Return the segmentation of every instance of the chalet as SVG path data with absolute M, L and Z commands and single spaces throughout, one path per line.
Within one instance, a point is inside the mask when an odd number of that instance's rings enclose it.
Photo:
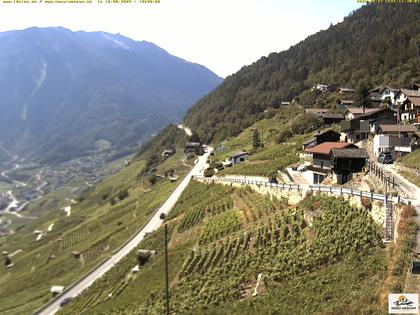
M 409 97 L 420 97 L 420 88 L 416 89 L 408 89 L 402 88 L 404 89 L 400 89 L 398 93 L 395 96 L 395 103 L 396 105 L 400 105 L 404 103 L 407 99 Z
M 341 123 L 341 131 L 346 134 L 346 141 L 353 143 L 368 139 L 370 133 L 370 129 L 369 122 L 367 121 L 362 120 L 358 119 L 354 119 L 350 120 L 343 120 Z
M 398 94 L 399 90 L 388 86 L 384 86 L 381 90 L 380 88 L 379 94 L 382 102 L 388 101 L 392 104 L 395 104 L 395 96 Z
M 344 114 L 336 113 L 325 113 L 321 115 L 322 120 L 325 125 L 330 125 L 335 123 L 339 123 L 343 120 L 345 119 Z
M 381 90 L 381 88 L 380 87 L 376 87 L 368 91 L 368 97 L 370 101 L 375 102 L 380 102 L 382 101 L 380 92 Z
M 414 123 L 420 123 L 420 94 L 417 96 L 407 96 L 405 100 L 401 103 L 398 106 L 398 120 L 403 122 Z
M 349 108 L 345 115 L 347 119 L 341 122 L 341 131 L 345 133 L 348 141 L 354 143 L 368 138 L 370 134 L 375 134 L 381 124 L 395 124 L 396 120 L 396 113 L 388 108 L 377 108 L 371 109 Z
M 374 118 L 386 111 L 388 110 L 384 108 L 365 108 L 361 107 L 363 108 L 348 108 L 345 114 L 345 119 L 348 120 L 359 118 L 367 119 Z
M 197 154 L 202 148 L 202 144 L 198 142 L 187 142 L 185 146 L 185 148 L 184 152 L 187 153 L 195 153 Z
M 384 152 L 389 152 L 394 151 L 401 155 L 412 152 L 417 149 L 416 142 L 418 138 L 417 132 L 417 128 L 412 125 L 397 125 L 393 124 L 391 125 L 380 125 L 377 133 L 374 137 L 373 142 L 373 150 L 375 155 L 379 155 L 379 153 Z
M 358 173 L 362 171 L 365 166 L 368 155 L 367 151 L 365 149 L 353 148 L 346 148 L 341 148 L 343 149 L 333 148 L 331 151 L 331 164 L 330 166 L 333 171 L 333 176 L 338 184 L 344 184 L 352 178 L 353 173 Z
M 341 134 L 331 129 L 328 129 L 327 131 L 321 132 L 318 131 L 313 137 L 303 143 L 303 148 L 304 150 L 315 146 L 325 142 L 338 142 L 340 139 Z
M 394 124 L 392 125 L 380 125 L 377 133 L 383 135 L 388 135 L 401 136 L 411 137 L 415 136 L 417 129 L 418 128 L 412 125 L 398 125 Z
M 344 142 L 325 142 L 316 146 L 306 149 L 305 152 L 311 154 L 313 159 L 313 164 L 307 168 L 313 173 L 313 183 L 318 184 L 322 182 L 328 175 L 332 174 L 331 161 L 331 150 L 334 148 L 338 149 L 349 148 L 356 148 L 356 146 L 350 143 Z
M 249 154 L 245 151 L 239 151 L 229 156 L 229 162 L 233 165 L 243 162 L 249 158 Z

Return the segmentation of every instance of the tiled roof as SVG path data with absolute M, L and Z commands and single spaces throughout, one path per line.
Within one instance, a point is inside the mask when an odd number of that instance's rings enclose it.
M 420 93 L 419 90 L 402 89 L 401 88 L 400 92 L 405 94 L 408 97 L 412 96 L 415 97 L 420 97 Z
M 229 157 L 232 158 L 238 157 L 243 155 L 247 155 L 248 153 L 245 151 L 240 151 L 236 152 L 230 155 Z
M 420 95 L 418 96 L 408 96 L 408 100 L 411 102 L 416 106 L 420 106 Z
M 383 132 L 402 132 L 415 133 L 417 130 L 416 126 L 412 125 L 380 125 L 379 129 L 380 128 Z
M 345 142 L 324 142 L 314 147 L 306 149 L 305 152 L 325 155 L 329 155 L 330 151 L 334 148 L 344 148 L 348 147 L 353 146 L 351 143 Z
M 366 150 L 365 149 L 353 148 L 344 148 L 340 149 L 336 148 L 334 148 L 331 150 L 333 156 L 339 158 L 363 158 L 367 159 L 368 158 L 368 154 Z
M 371 114 L 385 110 L 382 108 L 349 108 L 348 111 L 354 115 L 364 115 Z

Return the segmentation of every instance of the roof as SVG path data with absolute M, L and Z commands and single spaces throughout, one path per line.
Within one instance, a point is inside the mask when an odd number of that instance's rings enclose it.
M 385 109 L 383 108 L 348 108 L 347 112 L 349 112 L 353 114 L 354 115 L 367 115 L 382 111 Z
M 384 132 L 400 132 L 415 133 L 417 130 L 416 126 L 412 125 L 380 125 L 379 128 Z
M 313 137 L 303 142 L 303 145 L 307 145 L 313 142 L 316 142 L 317 141 L 315 137 Z
M 244 151 L 240 151 L 236 152 L 230 155 L 229 157 L 231 158 L 240 157 L 238 156 L 248 155 L 248 152 Z
M 412 96 L 417 97 L 415 96 L 420 97 L 420 93 L 419 90 L 402 89 L 401 88 L 399 93 L 402 93 L 406 95 L 407 97 Z
M 419 96 L 415 97 L 417 96 L 409 96 L 407 97 L 410 102 L 411 102 L 416 106 L 420 106 L 420 94 Z
M 379 92 L 381 89 L 381 87 L 379 86 L 376 87 L 369 90 L 367 91 L 370 92 Z
M 305 152 L 310 153 L 316 154 L 329 155 L 330 151 L 334 148 L 345 148 L 351 146 L 355 146 L 350 143 L 346 142 L 325 142 L 311 148 L 306 149 Z
M 316 133 L 315 136 L 318 136 L 330 133 L 334 133 L 340 135 L 340 133 L 335 131 L 332 129 L 328 129 L 322 132 Z
M 305 108 L 305 113 L 309 113 L 313 114 L 324 113 L 329 112 L 329 109 L 319 108 L 307 108 L 306 110 Z
M 331 151 L 332 155 L 337 158 L 361 158 L 366 159 L 368 158 L 368 154 L 366 150 L 365 149 L 355 148 L 333 148 Z
M 337 113 L 333 114 L 335 113 L 324 113 L 326 114 L 322 114 L 322 118 L 330 118 L 345 119 L 344 114 Z
M 188 142 L 187 141 L 186 146 L 201 146 L 201 143 L 197 142 Z
M 398 89 L 387 86 L 383 86 L 385 87 L 381 88 L 379 92 L 381 93 L 385 90 L 388 89 L 392 91 L 397 92 L 400 90 Z

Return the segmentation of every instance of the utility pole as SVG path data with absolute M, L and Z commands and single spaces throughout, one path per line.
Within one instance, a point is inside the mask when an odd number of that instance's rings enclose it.
M 166 309 L 166 314 L 169 315 L 170 313 L 170 307 L 169 288 L 169 277 L 168 272 L 169 274 L 168 261 L 168 231 L 167 224 L 165 224 L 164 232 L 165 252 L 165 289 Z

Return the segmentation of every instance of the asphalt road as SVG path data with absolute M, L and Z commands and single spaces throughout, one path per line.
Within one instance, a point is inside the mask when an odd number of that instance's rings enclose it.
M 198 158 L 198 162 L 196 164 L 159 209 L 142 230 L 129 242 L 116 253 L 114 254 L 99 267 L 67 292 L 66 292 L 50 305 L 37 314 L 46 315 L 53 314 L 59 310 L 60 304 L 64 299 L 74 297 L 81 293 L 85 289 L 90 286 L 93 282 L 102 276 L 138 245 L 143 239 L 146 233 L 149 233 L 157 229 L 161 226 L 163 221 L 159 217 L 161 213 L 168 214 L 174 206 L 178 199 L 189 183 L 193 175 L 200 175 L 204 169 L 208 157 L 213 148 L 208 148 L 206 153 Z

